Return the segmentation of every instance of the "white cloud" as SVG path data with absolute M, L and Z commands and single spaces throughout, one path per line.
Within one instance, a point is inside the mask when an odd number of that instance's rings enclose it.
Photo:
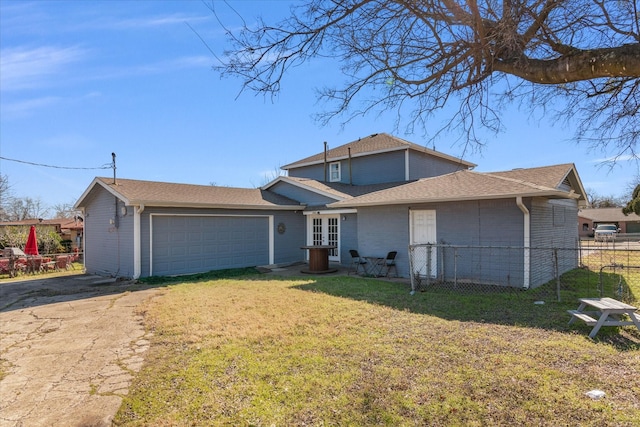
M 2 102 L 2 109 L 3 119 L 9 120 L 27 117 L 34 113 L 37 110 L 54 106 L 54 107 L 64 103 L 76 103 L 81 102 L 102 96 L 100 92 L 94 91 L 78 97 L 72 97 L 48 96 L 23 100 L 15 102 Z
M 45 46 L 36 48 L 26 48 L 22 47 L 3 49 L 0 53 L 0 86 L 3 91 L 7 91 L 36 88 L 47 84 L 54 76 L 63 72 L 67 65 L 81 60 L 86 56 L 87 50 L 77 47 L 71 47 L 59 48 L 51 46 Z
M 639 161 L 640 159 L 638 155 L 627 154 L 625 155 L 615 156 L 595 159 L 590 162 L 594 163 L 614 163 L 624 161 Z
M 199 22 L 212 19 L 211 17 L 205 16 L 190 16 L 183 14 L 173 14 L 171 15 L 158 16 L 132 19 L 125 19 L 117 21 L 114 21 L 108 25 L 114 28 L 144 28 L 157 27 L 180 24 Z
M 39 98 L 35 98 L 13 103 L 2 104 L 3 119 L 10 119 L 21 118 L 29 115 L 34 110 L 47 107 L 60 102 L 61 98 L 59 97 L 43 97 Z
M 212 57 L 204 55 L 196 55 L 194 56 L 188 56 L 180 57 L 168 60 L 144 64 L 127 66 L 112 67 L 108 69 L 103 69 L 99 72 L 94 72 L 89 78 L 93 80 L 106 80 L 124 78 L 136 76 L 158 74 L 166 73 L 189 68 L 203 68 L 212 66 Z

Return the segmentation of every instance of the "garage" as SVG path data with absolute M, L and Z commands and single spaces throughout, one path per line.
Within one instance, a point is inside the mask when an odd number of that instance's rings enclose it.
M 222 269 L 247 267 L 270 264 L 270 216 L 224 216 L 220 215 L 202 216 L 174 215 L 152 215 L 152 240 L 151 244 L 152 256 L 151 274 L 156 276 L 169 275 L 190 274 Z

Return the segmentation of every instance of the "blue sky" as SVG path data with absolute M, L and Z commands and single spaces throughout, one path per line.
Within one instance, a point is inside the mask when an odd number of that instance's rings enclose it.
M 322 128 L 313 117 L 324 107 L 316 100 L 315 89 L 339 82 L 338 64 L 314 62 L 295 69 L 284 81 L 280 95 L 272 100 L 246 92 L 239 96 L 241 81 L 221 78 L 211 67 L 217 63 L 208 48 L 220 56 L 226 46 L 224 32 L 208 8 L 200 0 L 54 1 L 0 0 L 0 156 L 57 168 L 44 167 L 0 159 L 0 173 L 8 176 L 14 196 L 38 198 L 47 206 L 75 202 L 95 176 L 112 176 L 112 169 L 88 169 L 111 165 L 111 152 L 116 152 L 117 176 L 123 178 L 255 188 L 275 177 L 280 166 L 323 150 L 323 141 L 334 147 L 374 133 L 387 132 L 432 148 L 420 132 L 410 135 L 394 130 L 395 112 L 359 118 L 342 127 L 338 121 Z M 528 113 L 514 107 L 504 114 L 505 132 L 487 138 L 487 146 L 479 153 L 466 153 L 464 159 L 478 164 L 477 171 L 492 171 L 574 162 L 586 189 L 605 196 L 627 196 L 628 185 L 639 172 L 637 160 L 620 160 L 613 169 L 600 164 L 610 153 L 595 152 L 571 142 L 571 129 L 530 120 Z M 250 23 L 257 15 L 272 23 L 288 15 L 289 1 L 246 1 L 229 2 Z M 437 140 L 435 149 L 456 156 L 463 155 L 463 146 L 444 138 Z M 215 2 L 221 18 L 232 27 L 240 22 L 223 2 Z M 441 123 L 434 118 L 434 129 Z

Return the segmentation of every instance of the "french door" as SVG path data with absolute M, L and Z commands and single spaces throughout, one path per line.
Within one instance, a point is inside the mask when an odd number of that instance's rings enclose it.
M 340 249 L 339 228 L 339 216 L 329 215 L 313 215 L 308 218 L 309 230 L 308 235 L 308 245 L 329 245 L 337 247 L 329 250 L 329 260 L 331 261 L 340 262 Z

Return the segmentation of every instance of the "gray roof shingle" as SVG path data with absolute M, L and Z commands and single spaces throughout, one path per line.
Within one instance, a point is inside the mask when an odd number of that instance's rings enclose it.
M 574 164 L 559 164 L 549 166 L 529 168 L 517 169 L 507 171 L 491 172 L 487 174 L 534 183 L 553 188 L 558 188 L 574 167 Z
M 333 208 L 344 207 L 370 206 L 451 201 L 490 199 L 541 196 L 563 198 L 578 198 L 579 196 L 557 188 L 573 168 L 573 164 L 566 164 L 546 167 L 491 173 L 485 173 L 463 170 L 436 177 L 426 178 L 393 188 L 374 192 L 348 200 L 333 203 L 329 206 Z
M 186 184 L 124 179 L 118 179 L 114 185 L 112 178 L 98 177 L 76 204 L 76 206 L 82 206 L 83 200 L 94 184 L 100 185 L 119 197 L 129 205 L 137 205 L 174 207 L 179 206 L 184 207 L 231 208 L 276 209 L 300 209 L 303 205 L 286 197 L 267 191 L 259 189 L 253 189 Z

